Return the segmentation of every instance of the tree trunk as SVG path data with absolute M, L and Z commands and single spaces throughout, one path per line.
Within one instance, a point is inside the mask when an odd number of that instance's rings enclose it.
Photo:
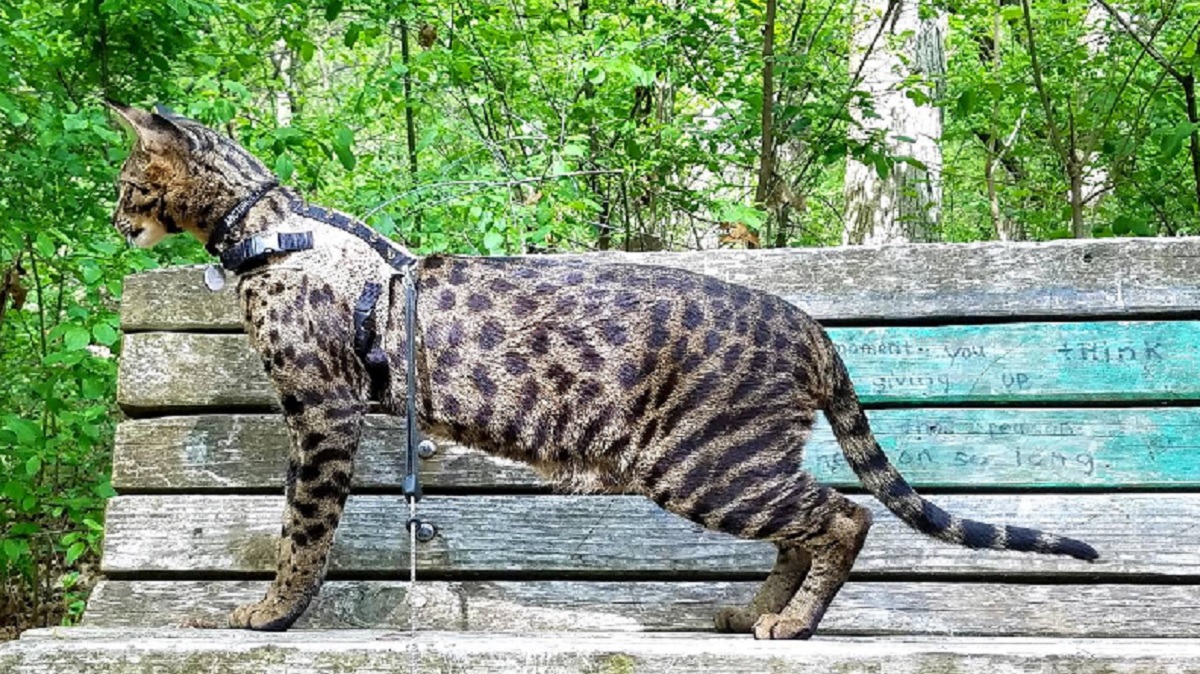
M 282 88 L 275 92 L 274 97 L 276 122 L 279 127 L 290 126 L 293 115 L 291 96 L 293 56 L 284 39 L 279 39 L 274 43 L 271 59 L 276 71 L 277 76 L 282 84 Z
M 763 29 L 762 64 L 762 105 L 761 122 L 762 130 L 760 150 L 760 168 L 755 197 L 756 204 L 766 208 L 774 177 L 774 147 L 773 136 L 774 92 L 773 70 L 774 60 L 774 41 L 776 10 L 776 0 L 766 0 L 765 15 Z
M 1198 112 L 1195 84 L 1195 77 L 1194 73 L 1189 73 L 1181 79 L 1181 84 L 1184 90 L 1187 115 L 1188 119 L 1194 126 L 1189 138 L 1191 164 L 1198 211 L 1200 211 L 1200 129 L 1194 125 L 1200 124 L 1200 112 Z
M 941 109 L 933 105 L 945 70 L 943 39 L 946 29 L 945 15 L 938 13 L 926 19 L 919 18 L 919 0 L 890 0 L 897 4 L 873 51 L 865 53 L 881 28 L 879 22 L 886 13 L 889 0 L 866 0 L 867 16 L 856 26 L 851 55 L 851 72 L 862 71 L 861 90 L 870 94 L 872 115 L 857 104 L 850 111 L 857 124 L 851 127 L 851 143 L 862 143 L 874 137 L 881 141 L 880 150 L 889 157 L 910 157 L 921 165 L 888 159 L 889 170 L 884 178 L 876 167 L 849 159 L 845 179 L 846 219 L 842 242 L 850 244 L 869 244 L 936 241 L 941 203 Z M 930 100 L 919 106 L 907 93 L 904 80 L 915 73 L 927 81 L 918 87 Z
M 1068 164 L 1067 171 L 1069 176 L 1072 229 L 1073 238 L 1091 238 L 1091 229 L 1086 224 L 1083 217 L 1084 209 L 1084 197 L 1083 193 L 1084 185 L 1083 165 L 1076 158 Z M 1076 152 L 1073 147 L 1072 153 Z

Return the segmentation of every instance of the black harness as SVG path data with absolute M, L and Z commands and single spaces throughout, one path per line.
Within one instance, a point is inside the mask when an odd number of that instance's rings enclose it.
M 432 444 L 422 439 L 417 425 L 415 343 L 417 289 L 413 271 L 416 260 L 362 223 L 338 213 L 294 199 L 288 203 L 292 213 L 324 223 L 353 235 L 366 243 L 402 276 L 405 295 L 406 363 L 406 404 L 407 426 L 405 476 L 402 485 L 403 495 L 413 504 L 423 497 L 418 472 L 418 456 L 431 453 Z M 308 250 L 314 247 L 313 232 L 271 232 L 247 237 L 221 251 L 220 247 L 256 204 L 279 184 L 273 180 L 260 187 L 232 208 L 211 232 L 206 248 L 210 254 L 219 257 L 223 269 L 236 274 L 245 273 L 266 263 L 270 255 Z M 382 347 L 376 308 L 383 289 L 379 282 L 367 281 L 353 309 L 354 349 L 364 366 L 369 378 L 371 394 L 378 399 L 389 390 L 391 376 L 388 359 Z M 419 538 L 423 529 L 430 539 L 435 531 L 429 524 L 412 519 L 408 523 L 408 527 L 417 526 Z

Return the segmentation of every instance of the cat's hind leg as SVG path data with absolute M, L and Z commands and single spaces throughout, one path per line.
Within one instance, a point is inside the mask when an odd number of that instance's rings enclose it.
M 761 639 L 807 639 L 813 635 L 828 606 L 844 583 L 863 544 L 871 524 L 871 512 L 830 488 L 816 483 L 810 475 L 796 468 L 767 470 L 768 461 L 748 473 L 754 477 L 753 486 L 730 498 L 713 497 L 721 491 L 722 480 L 714 480 L 715 488 L 695 494 L 681 502 L 667 501 L 666 507 L 714 529 L 746 538 L 773 541 L 779 550 L 774 569 L 749 606 L 743 609 L 722 611 L 716 618 L 717 628 L 724 631 L 751 632 Z M 732 482 L 740 482 L 740 475 L 733 475 Z
M 778 549 L 775 563 L 768 577 L 759 588 L 750 603 L 744 607 L 727 607 L 720 610 L 715 617 L 716 629 L 721 632 L 738 633 L 751 633 L 761 615 L 780 613 L 797 592 L 808 573 L 811 563 L 811 555 L 806 551 L 798 547 L 776 543 Z
M 772 521 L 786 521 L 768 536 L 784 546 L 796 546 L 811 554 L 811 566 L 796 592 L 781 610 L 762 614 L 752 628 L 757 639 L 806 639 L 812 636 L 829 605 L 845 582 L 864 543 L 872 521 L 871 512 L 831 489 L 807 481 L 806 496 L 798 499 L 797 503 L 817 506 L 795 508 L 788 519 L 787 507 L 782 508 L 771 517 Z

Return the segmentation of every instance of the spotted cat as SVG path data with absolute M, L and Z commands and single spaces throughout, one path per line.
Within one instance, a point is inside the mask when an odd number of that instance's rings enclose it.
M 417 257 L 372 235 L 356 220 L 308 205 L 239 145 L 192 120 L 110 104 L 137 133 L 136 145 L 121 171 L 114 225 L 133 245 L 150 246 L 172 232 L 188 232 L 239 270 L 238 291 L 246 330 L 278 391 L 293 441 L 286 479 L 286 505 L 275 580 L 262 601 L 233 611 L 231 626 L 262 630 L 285 630 L 301 615 L 322 584 L 330 547 L 350 488 L 353 460 L 371 393 L 399 415 L 406 399 L 406 327 L 396 268 L 408 267 L 417 289 L 415 341 L 417 422 L 423 433 L 529 463 L 548 479 L 574 492 L 642 494 L 667 510 L 715 530 L 776 544 L 774 569 L 748 607 L 724 609 L 716 618 L 717 629 L 770 638 L 809 638 L 846 578 L 871 526 L 871 513 L 797 468 L 818 409 L 823 410 L 849 463 L 865 487 L 900 519 L 924 534 L 968 547 L 1027 551 L 1095 560 L 1098 553 L 1087 544 L 1025 528 L 998 527 L 952 516 L 915 493 L 877 445 L 846 369 L 824 330 L 804 312 L 777 297 L 676 269 L 543 258 Z M 375 363 L 360 349 L 362 297 L 374 293 Z M 245 242 L 263 238 L 301 241 L 288 252 L 259 255 L 243 270 Z

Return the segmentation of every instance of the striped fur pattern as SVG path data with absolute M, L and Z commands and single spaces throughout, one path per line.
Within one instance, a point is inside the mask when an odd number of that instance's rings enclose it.
M 916 494 L 879 449 L 843 364 L 823 329 L 802 311 L 778 298 L 688 272 L 657 267 L 586 263 L 548 258 L 473 258 L 433 256 L 416 261 L 419 289 L 417 355 L 418 423 L 425 434 L 529 463 L 565 491 L 644 494 L 665 509 L 711 529 L 777 544 L 777 564 L 749 606 L 724 610 L 716 618 L 718 628 L 768 638 L 808 638 L 846 578 L 871 526 L 870 512 L 800 470 L 802 451 L 818 410 L 823 409 L 850 464 L 868 490 L 910 526 L 935 538 L 975 548 L 1008 549 L 1095 559 L 1097 552 L 1082 542 L 1017 527 L 997 527 L 951 516 Z M 352 350 L 351 308 L 366 281 L 383 283 L 381 343 L 393 366 L 384 404 L 402 414 L 405 391 L 405 332 L 400 287 L 387 266 L 358 239 L 285 209 L 292 191 L 278 187 L 255 205 L 233 241 L 251 232 L 312 230 L 318 246 L 279 258 L 238 280 L 246 328 L 278 390 L 293 439 L 276 578 L 263 601 L 235 610 L 230 624 L 251 629 L 287 629 L 319 589 L 349 486 L 369 388 L 363 366 Z M 123 190 L 114 221 L 132 242 L 143 245 L 174 228 L 188 231 L 202 240 L 226 211 L 270 174 L 234 143 L 192 122 L 121 108 L 117 109 L 139 132 L 140 143 L 122 171 L 122 185 L 143 185 L 149 198 Z

